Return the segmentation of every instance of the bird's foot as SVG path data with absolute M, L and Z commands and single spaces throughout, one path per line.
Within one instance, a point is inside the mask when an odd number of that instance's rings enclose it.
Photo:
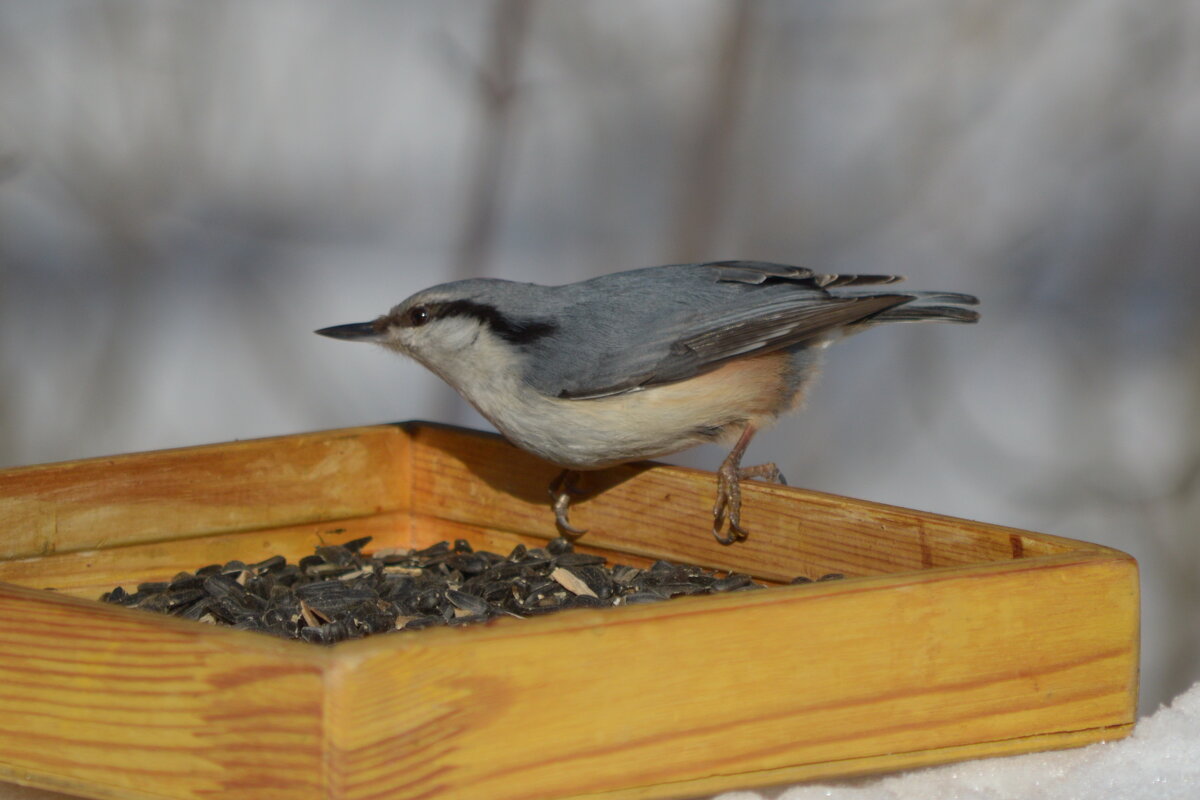
M 577 471 L 565 469 L 550 483 L 549 492 L 555 516 L 556 527 L 563 537 L 569 539 L 574 539 L 586 533 L 586 529 L 579 529 L 572 526 L 569 521 L 568 512 L 571 496 L 584 493 L 577 486 L 577 481 L 581 474 Z
M 740 515 L 741 505 L 740 479 L 758 479 L 773 483 L 786 485 L 786 480 L 776 465 L 772 463 L 742 468 L 733 460 L 727 458 L 718 471 L 718 481 L 717 498 L 713 510 L 713 536 L 720 544 L 729 545 L 746 539 L 748 535 L 747 531 L 741 527 Z M 721 532 L 728 526 L 728 535 Z

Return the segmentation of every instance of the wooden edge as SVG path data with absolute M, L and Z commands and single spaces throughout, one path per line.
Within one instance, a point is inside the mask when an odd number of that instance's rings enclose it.
M 1085 549 L 1100 552 L 1121 553 L 1121 551 L 1101 545 L 1065 537 L 947 515 L 793 486 L 769 484 L 758 481 L 747 481 L 742 484 L 744 496 L 786 498 L 792 501 L 826 503 L 838 505 L 851 504 L 860 508 L 885 514 L 918 517 L 930 521 L 956 526 L 967 525 L 1006 535 L 1018 535 L 1049 546 L 1044 553 Z M 692 485 L 698 480 L 708 482 L 715 480 L 715 472 L 695 468 L 671 465 L 655 461 L 642 461 L 594 472 L 602 486 L 619 486 L 649 471 L 655 477 L 669 479 L 675 476 L 685 476 L 686 485 Z M 460 426 L 423 421 L 399 423 L 415 440 L 427 431 L 464 442 L 475 440 L 508 450 L 518 459 L 531 458 L 496 433 L 478 431 Z M 539 471 L 543 477 L 556 475 L 560 468 L 533 459 L 544 467 Z M 551 538 L 558 535 L 552 526 L 538 526 Z M 578 501 L 577 508 L 582 512 L 589 497 Z M 513 470 L 525 468 L 525 463 L 512 465 Z
M 223 563 L 237 559 L 249 564 L 281 554 L 293 563 L 313 553 L 316 546 L 341 543 L 366 536 L 373 538 L 367 551 L 382 548 L 411 546 L 408 531 L 412 525 L 408 511 L 384 513 L 350 519 L 258 530 L 242 531 L 160 541 L 142 542 L 93 550 L 80 550 L 18 559 L 0 560 L 0 582 L 50 590 L 93 600 L 119 585 L 131 592 L 139 582 L 168 580 L 181 571 L 193 572 L 208 563 Z
M 698 797 L 738 789 L 752 789 L 829 779 L 839 779 L 883 773 L 909 771 L 953 762 L 1016 755 L 1042 751 L 1068 749 L 1124 738 L 1134 730 L 1134 723 L 1089 729 L 1063 731 L 1016 738 L 916 751 L 793 766 L 784 768 L 709 777 L 634 789 L 626 789 L 609 792 L 577 794 L 563 800 L 661 800 Z
M 1127 565 L 1137 573 L 1137 561 L 1129 556 L 1074 552 L 1030 558 L 1017 562 L 1000 562 L 906 573 L 867 576 L 853 579 L 778 586 L 763 590 L 679 597 L 660 603 L 642 604 L 610 609 L 576 609 L 522 619 L 497 618 L 487 623 L 459 628 L 437 627 L 420 631 L 418 636 L 377 636 L 341 642 L 332 646 L 340 668 L 350 668 L 356 663 L 410 647 L 432 650 L 442 644 L 459 645 L 463 636 L 470 636 L 480 643 L 496 639 L 511 639 L 552 635 L 571 630 L 584 630 L 603 625 L 639 624 L 648 619 L 709 610 L 733 611 L 751 606 L 789 604 L 801 598 L 815 601 L 827 596 L 891 591 L 905 587 L 1008 573 L 1062 568 L 1068 566 L 1111 562 Z
M 314 646 L 300 641 L 284 639 L 256 632 L 238 630 L 229 626 L 209 625 L 181 619 L 165 614 L 120 606 L 0 581 L 0 596 L 70 612 L 81 620 L 102 620 L 115 618 L 148 630 L 162 630 L 186 635 L 209 646 L 237 653 L 251 652 L 276 655 L 300 662 L 311 663 L 322 668 L 327 667 L 333 655 L 329 647 Z
M 1112 555 L 1119 551 L 1069 539 L 800 489 L 748 481 L 743 483 L 743 521 L 750 538 L 729 547 L 716 543 L 711 534 L 711 510 L 716 483 L 711 472 L 646 463 L 619 466 L 584 476 L 585 495 L 571 504 L 571 522 L 589 531 L 579 542 L 654 559 L 665 558 L 747 572 L 776 580 L 833 572 L 857 575 L 907 571 L 1040 556 L 1073 551 Z M 446 520 L 548 539 L 557 536 L 545 489 L 558 469 L 507 444 L 501 438 L 444 426 L 410 422 L 414 509 Z
M 330 652 L 243 631 L 211 627 L 144 612 L 8 585 L 0 585 L 0 604 L 8 621 L 0 650 L 0 670 L 5 678 L 0 729 L 0 775 L 21 769 L 20 781 L 97 797 L 199 796 L 225 788 L 231 797 L 248 796 L 254 787 L 278 786 L 278 795 L 314 800 L 324 797 L 321 771 L 325 723 L 321 713 Z M 278 695 L 263 694 L 266 686 Z
M 1133 562 L 1064 554 L 1004 565 L 990 564 L 933 574 L 884 576 L 715 597 L 680 598 L 663 604 L 610 610 L 578 610 L 526 621 L 500 620 L 479 630 L 430 630 L 396 650 L 374 649 L 369 640 L 341 646 L 337 667 L 340 707 L 330 708 L 337 764 L 332 774 L 344 797 L 388 796 L 401 776 L 415 772 L 398 796 L 458 795 L 473 786 L 478 797 L 564 796 L 659 797 L 855 771 L 895 769 L 922 764 L 921 751 L 1132 723 L 1135 714 L 1136 580 Z M 411 696 L 435 700 L 410 720 L 403 716 Z M 405 686 L 405 692 L 384 699 L 370 689 L 382 683 Z M 926 763 L 985 753 L 963 748 L 927 759 Z M 1055 590 L 1064 603 L 1038 614 Z M 1079 618 L 1099 597 L 1102 608 L 1090 619 Z M 776 649 L 779 658 L 753 658 L 759 648 Z M 1052 746 L 1053 738 L 1040 738 L 1023 747 Z M 1000 752 L 1019 752 L 1022 746 L 1000 745 Z M 463 757 L 485 751 L 492 760 Z
M 76 459 L 70 459 L 0 468 L 0 477 L 16 477 L 50 471 L 62 471 L 80 469 L 120 467 L 149 460 L 200 455 L 214 451 L 231 452 L 259 450 L 265 445 L 291 444 L 368 436 L 404 436 L 413 428 L 434 425 L 426 422 L 393 422 L 371 424 L 214 442 L 151 450 L 134 451 Z M 458 431 L 469 433 L 471 429 L 459 426 Z M 495 435 L 483 432 L 484 437 Z
M 18 786 L 62 793 L 67 795 L 98 800 L 172 800 L 171 795 L 137 790 L 132 791 L 123 787 L 107 785 L 35 773 L 0 761 L 0 781 Z
M 9 532 L 0 546 L 0 559 L 325 522 L 411 508 L 447 520 L 548 539 L 557 535 L 546 499 L 546 486 L 558 469 L 511 446 L 497 435 L 442 424 L 414 421 L 322 431 L 0 470 L 0 527 Z M 586 543 L 650 558 L 671 557 L 759 572 L 764 564 L 791 563 L 785 572 L 803 574 L 845 571 L 866 556 L 880 562 L 874 571 L 892 571 L 1083 549 L 1120 552 L 1074 540 L 801 489 L 745 482 L 745 522 L 752 532 L 751 540 L 723 548 L 706 535 L 714 479 L 711 472 L 644 462 L 591 473 L 588 478 L 598 490 L 572 505 L 576 524 L 595 529 Z M 907 535 L 874 536 L 863 545 L 841 529 L 833 536 L 821 526 L 855 517 L 882 520 Z M 291 463 L 306 447 L 351 441 L 369 450 L 297 465 Z M 977 542 L 957 542 L 946 552 L 947 540 L 990 536 L 993 549 L 981 554 Z M 816 536 L 796 537 L 796 527 L 812 522 Z M 814 562 L 838 551 L 845 550 L 834 563 Z M 656 526 L 656 536 L 645 536 L 647 526 Z M 494 460 L 483 470 L 479 460 Z
M 936 749 L 795 766 L 779 769 L 715 776 L 636 789 L 625 789 L 609 792 L 578 794 L 562 800 L 664 800 L 700 797 L 731 790 L 761 788 L 803 782 L 913 770 L 953 762 L 1016 755 L 1041 751 L 1067 749 L 1122 739 L 1133 731 L 1134 725 L 1130 723 L 1100 728 L 1060 732 Z M 159 800 L 167 795 L 60 779 L 44 775 L 35 775 L 0 762 L 0 780 L 25 787 L 54 791 L 100 800 Z
M 0 559 L 8 559 L 326 521 L 364 516 L 407 508 L 412 481 L 407 469 L 409 436 L 401 425 L 383 425 L 316 432 L 0 470 Z
M 834 594 L 885 591 L 907 586 L 1000 573 L 1050 569 L 1069 565 L 1112 561 L 1127 563 L 1136 571 L 1138 562 L 1128 555 L 1079 551 L 1014 561 L 932 569 L 919 572 L 875 575 L 843 580 L 776 586 L 763 590 L 676 598 L 660 603 L 597 610 L 581 609 L 522 619 L 498 618 L 492 622 L 459 628 L 431 628 L 414 634 L 378 635 L 322 647 L 222 626 L 206 626 L 197 631 L 198 624 L 163 614 L 101 603 L 96 600 L 0 581 L 0 593 L 12 591 L 48 604 L 74 606 L 84 614 L 109 613 L 127 615 L 148 625 L 189 632 L 202 636 L 235 637 L 227 640 L 231 648 L 271 649 L 284 646 L 295 654 L 316 654 L 323 658 L 337 658 L 341 664 L 409 647 L 432 648 L 442 641 L 458 643 L 465 634 L 483 641 L 498 638 L 537 636 L 573 629 L 594 627 L 599 613 L 608 624 L 633 623 L 685 609 L 710 608 L 731 610 L 752 605 L 790 603 L 799 596 L 813 599 Z

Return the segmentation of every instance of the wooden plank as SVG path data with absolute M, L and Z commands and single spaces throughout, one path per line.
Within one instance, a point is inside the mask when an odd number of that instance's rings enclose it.
M 156 615 L 0 584 L 0 717 L 0 772 L 92 797 L 208 799 L 215 796 L 279 800 L 325 800 L 322 784 L 323 673 L 330 652 L 263 636 L 183 622 Z
M 783 487 L 747 484 L 745 518 L 752 539 L 730 548 L 715 544 L 708 531 L 714 478 L 696 471 L 636 464 L 590 476 L 603 493 L 578 502 L 572 519 L 591 529 L 579 547 L 636 565 L 661 557 L 780 579 L 838 571 L 859 579 L 663 603 L 373 638 L 324 649 L 74 599 L 216 561 L 306 555 L 316 543 L 374 535 L 374 546 L 416 546 L 462 537 L 499 552 L 556 536 L 545 490 L 556 470 L 492 437 L 413 422 L 0 472 L 0 523 L 16 533 L 0 550 L 0 580 L 58 591 L 0 586 L 0 775 L 98 798 L 196 798 L 217 795 L 257 800 L 435 797 L 658 798 L 1075 744 L 1128 732 L 1137 699 L 1137 564 L 1126 555 L 1095 545 Z
M 410 525 L 407 512 L 391 512 L 368 517 L 264 530 L 257 530 L 92 550 L 83 550 L 0 562 L 0 581 L 33 588 L 44 588 L 70 596 L 93 599 L 119 585 L 131 591 L 139 582 L 168 580 L 181 571 L 193 571 L 209 563 L 223 563 L 235 559 L 251 563 L 279 554 L 294 562 L 312 553 L 318 545 L 339 543 L 365 536 L 373 537 L 371 548 L 408 547 Z
M 607 549 L 736 570 L 784 581 L 797 575 L 815 576 L 832 572 L 867 575 L 975 564 L 1067 552 L 1082 545 L 1055 537 L 755 481 L 744 481 L 743 519 L 750 539 L 728 548 L 715 542 L 710 533 L 715 480 L 710 472 L 637 463 L 585 475 L 583 486 L 593 493 L 572 504 L 572 523 L 589 530 L 582 541 Z M 454 521 L 547 538 L 556 536 L 546 488 L 558 469 L 512 447 L 497 437 L 472 436 L 444 426 L 412 425 L 413 503 L 425 513 Z
M 670 798 L 697 798 L 731 790 L 778 786 L 808 781 L 816 781 L 918 769 L 952 762 L 1079 747 L 1099 742 L 1117 740 L 1130 734 L 1133 729 L 1132 723 L 1104 728 L 1057 732 L 1033 736 L 903 753 L 893 753 L 746 773 L 720 775 L 699 779 L 605 792 L 583 792 L 561 800 L 666 800 Z
M 398 426 L 376 426 L 19 468 L 0 471 L 0 560 L 246 530 L 350 518 L 401 509 L 408 489 L 406 435 Z
M 1137 568 L 1129 558 L 1096 559 L 1068 554 L 1005 564 L 776 589 L 721 597 L 677 599 L 662 607 L 573 612 L 527 621 L 500 620 L 479 631 L 435 630 L 402 642 L 403 657 L 388 643 L 367 640 L 344 645 L 330 679 L 331 797 L 340 800 L 431 797 L 558 798 L 580 795 L 666 796 L 646 789 L 734 774 L 776 776 L 783 770 L 885 756 L 889 769 L 924 763 L 929 751 L 1007 741 L 1033 746 L 1098 730 L 1123 731 L 1132 721 L 1136 690 Z

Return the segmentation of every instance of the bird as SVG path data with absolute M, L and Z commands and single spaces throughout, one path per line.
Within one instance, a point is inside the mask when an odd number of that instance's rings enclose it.
M 569 504 L 581 472 L 673 454 L 702 443 L 719 442 L 732 447 L 718 470 L 712 533 L 725 546 L 748 538 L 741 521 L 741 479 L 786 483 L 775 463 L 744 467 L 740 463 L 754 435 L 801 405 L 827 345 L 843 336 L 890 322 L 977 322 L 977 298 L 966 293 L 894 290 L 902 276 L 883 274 L 823 274 L 808 268 L 761 261 L 729 260 L 637 268 L 554 286 L 487 278 L 458 280 L 419 291 L 371 321 L 337 325 L 314 332 L 334 339 L 374 343 L 417 360 L 455 389 L 512 444 L 562 468 L 550 487 L 551 504 L 559 533 L 572 538 L 586 532 L 570 525 Z

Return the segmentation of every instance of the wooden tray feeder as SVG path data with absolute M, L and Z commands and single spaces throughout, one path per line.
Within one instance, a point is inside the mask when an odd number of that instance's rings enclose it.
M 723 548 L 711 535 L 712 473 L 647 464 L 618 467 L 587 478 L 592 494 L 572 506 L 572 522 L 590 531 L 576 547 L 640 567 L 658 558 L 744 572 L 770 582 L 842 572 L 846 579 L 450 628 L 378 635 L 325 648 L 96 602 L 102 592 L 233 559 L 251 562 L 281 553 L 293 561 L 322 545 L 373 535 L 370 548 L 423 546 L 458 537 L 497 552 L 555 537 L 545 489 L 556 470 L 487 434 L 408 422 L 0 471 L 0 779 L 96 798 L 286 800 L 400 800 L 404 798 L 683 798 L 725 790 L 923 766 L 953 760 L 1074 746 L 1127 735 L 1134 721 L 1138 666 L 1138 580 L 1135 560 L 1117 550 L 1051 536 L 756 482 L 744 483 L 747 542 Z

